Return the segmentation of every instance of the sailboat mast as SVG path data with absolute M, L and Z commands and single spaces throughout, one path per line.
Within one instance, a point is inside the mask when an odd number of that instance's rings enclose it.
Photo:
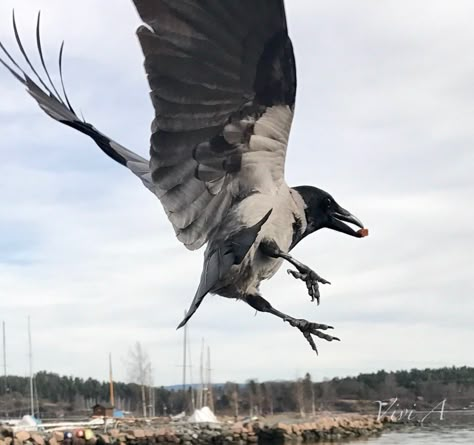
M 204 387 L 204 339 L 202 339 L 201 347 L 200 364 L 200 387 L 199 402 L 198 407 L 199 409 L 203 407 L 205 402 Z
M 29 352 L 29 360 L 30 382 L 30 400 L 31 414 L 33 417 L 35 412 L 34 405 L 34 395 L 33 374 L 33 361 L 32 346 L 31 327 L 30 316 L 28 316 L 28 330 Z
M 115 407 L 114 394 L 113 378 L 112 361 L 112 356 L 110 352 L 109 355 L 109 375 L 110 395 L 110 403 L 112 407 Z
M 183 411 L 185 412 L 187 407 L 186 386 L 186 369 L 187 363 L 186 365 L 187 353 L 187 324 L 185 324 L 184 328 L 183 349 L 183 375 L 182 379 L 183 405 Z M 184 316 L 185 314 L 185 318 L 187 313 L 185 309 Z
M 6 394 L 8 390 L 7 379 L 7 372 L 6 351 L 6 334 L 5 321 L 2 322 L 3 338 L 3 361 L 4 381 L 4 386 L 5 394 Z
M 189 378 L 191 393 L 191 407 L 193 413 L 196 407 L 196 392 L 194 388 L 193 369 L 192 362 L 191 347 L 188 339 L 188 345 L 187 349 L 188 351 L 189 373 Z M 189 335 L 188 336 L 188 338 L 192 338 Z
M 208 345 L 207 350 L 207 386 L 208 390 L 207 393 L 208 401 L 208 405 L 212 412 L 214 410 L 213 401 L 212 385 L 211 378 L 211 361 L 210 348 Z

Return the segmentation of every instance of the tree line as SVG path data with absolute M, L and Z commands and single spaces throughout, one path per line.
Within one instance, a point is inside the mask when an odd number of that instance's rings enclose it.
M 388 372 L 383 370 L 373 373 L 366 373 L 353 377 L 337 378 L 314 383 L 309 373 L 303 378 L 295 381 L 281 381 L 259 382 L 252 378 L 244 384 L 230 382 L 213 386 L 210 395 L 216 413 L 231 415 L 265 415 L 284 412 L 295 412 L 305 416 L 320 410 L 365 411 L 375 410 L 375 401 L 398 398 L 400 404 L 409 407 L 415 404 L 423 409 L 446 398 L 449 407 L 455 408 L 474 407 L 474 368 L 465 366 L 431 369 Z M 92 406 L 97 403 L 107 403 L 109 399 L 109 383 L 90 378 L 86 379 L 42 371 L 35 374 L 34 390 L 40 416 L 51 417 L 89 414 Z M 30 378 L 15 376 L 0 377 L 0 415 L 21 415 L 29 412 Z M 151 387 L 148 403 L 153 402 L 152 412 L 158 415 L 173 415 L 185 410 L 190 413 L 196 400 L 195 388 L 189 387 L 185 390 L 162 387 Z M 139 415 L 144 413 L 143 384 L 114 382 L 115 404 L 117 408 Z

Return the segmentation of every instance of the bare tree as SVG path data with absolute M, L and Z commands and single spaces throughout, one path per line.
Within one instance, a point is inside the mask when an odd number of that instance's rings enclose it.
M 235 383 L 232 393 L 232 398 L 234 410 L 234 414 L 235 420 L 236 422 L 238 420 L 239 412 L 239 386 L 236 384 Z
M 327 379 L 329 378 L 324 378 L 321 384 L 321 408 L 329 409 L 329 408 L 333 403 L 336 398 L 336 383 L 332 380 Z
M 149 377 L 148 382 L 148 392 L 149 396 L 148 405 L 149 410 L 148 410 L 150 418 L 151 417 L 155 417 L 155 391 L 152 373 L 152 368 L 150 367 Z
M 269 406 L 269 412 L 272 417 L 274 414 L 274 394 L 273 396 L 274 388 L 274 384 L 271 382 L 267 384 L 267 395 Z
M 143 416 L 146 417 L 147 415 L 146 390 L 146 386 L 150 386 L 152 379 L 152 366 L 147 352 L 143 348 L 140 342 L 137 341 L 134 346 L 129 349 L 129 353 L 127 358 L 128 368 L 128 376 L 131 381 L 141 386 L 141 397 Z
M 295 395 L 300 415 L 303 419 L 305 416 L 305 407 L 304 386 L 304 381 L 301 379 L 297 379 L 299 380 L 294 383 L 295 387 Z
M 315 415 L 315 402 L 314 385 L 310 373 L 306 373 L 303 381 L 304 397 L 305 402 L 304 403 L 305 409 L 311 411 L 313 418 Z

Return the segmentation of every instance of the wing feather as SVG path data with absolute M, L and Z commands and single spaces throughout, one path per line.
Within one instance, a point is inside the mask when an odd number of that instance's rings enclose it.
M 247 0 L 233 1 L 211 0 L 134 0 L 138 13 L 146 25 L 139 27 L 137 33 L 145 58 L 145 69 L 148 76 L 155 116 L 152 126 L 150 169 L 157 193 L 180 240 L 190 249 L 199 248 L 207 241 L 235 201 L 263 188 L 262 179 L 270 177 L 273 182 L 283 181 L 285 155 L 292 118 L 296 87 L 295 65 L 291 42 L 288 36 L 283 0 Z
M 0 48 L 7 58 L 0 58 L 0 63 L 6 67 L 50 117 L 91 137 L 108 156 L 128 168 L 142 180 L 143 184 L 159 197 L 179 239 L 190 249 L 198 248 L 207 242 L 235 201 L 258 191 L 272 191 L 272 185 L 284 180 L 284 165 L 296 91 L 296 75 L 293 51 L 288 35 L 283 0 L 245 0 L 233 1 L 211 0 L 133 0 L 144 24 L 137 31 L 143 52 L 155 115 L 152 125 L 150 160 L 143 158 L 114 141 L 77 116 L 67 96 L 62 71 L 63 43 L 59 53 L 60 88 L 56 88 L 45 63 L 40 36 L 40 15 L 37 21 L 36 40 L 39 57 L 47 82 L 42 79 L 25 51 L 13 15 L 13 28 L 19 49 L 33 76 L 26 73 L 0 42 Z
M 149 190 L 155 193 L 155 186 L 153 182 L 148 160 L 129 150 L 105 135 L 99 131 L 89 123 L 79 118 L 72 107 L 65 89 L 62 68 L 62 63 L 64 44 L 61 44 L 59 55 L 59 73 L 63 98 L 54 84 L 44 60 L 40 35 L 40 14 L 38 13 L 36 29 L 36 40 L 40 61 L 51 89 L 41 77 L 30 60 L 21 42 L 14 14 L 13 15 L 13 30 L 20 51 L 30 70 L 38 80 L 39 85 L 27 74 L 8 52 L 4 45 L 0 41 L 0 47 L 7 60 L 0 58 L 0 63 L 21 83 L 25 86 L 27 91 L 33 98 L 44 112 L 57 121 L 85 134 L 93 139 L 103 152 L 116 161 L 126 167 L 136 175 Z

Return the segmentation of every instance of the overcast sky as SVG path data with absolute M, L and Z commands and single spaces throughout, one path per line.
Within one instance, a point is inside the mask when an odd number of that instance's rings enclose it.
M 474 158 L 474 33 L 472 0 L 375 1 L 289 0 L 287 14 L 297 60 L 298 88 L 296 111 L 287 160 L 287 180 L 290 185 L 313 184 L 325 189 L 366 224 L 371 235 L 363 241 L 325 230 L 303 241 L 293 254 L 334 284 L 323 287 L 320 307 L 311 302 L 302 283 L 285 274 L 286 267 L 261 289 L 275 307 L 292 315 L 334 325 L 342 343 L 318 342 L 320 355 L 316 358 L 300 332 L 270 315 L 257 314 L 246 304 L 208 295 L 189 325 L 195 380 L 202 337 L 211 346 L 213 381 L 291 379 L 309 372 L 317 379 L 369 371 L 474 364 L 473 230 Z M 28 369 L 27 316 L 31 314 L 35 369 L 106 380 L 108 352 L 113 354 L 116 379 L 126 379 L 126 352 L 135 341 L 141 341 L 152 358 L 156 385 L 180 383 L 182 331 L 175 330 L 194 294 L 201 272 L 202 252 L 189 252 L 178 242 L 159 202 L 132 174 L 102 154 L 92 141 L 44 115 L 7 70 L 0 70 L 0 319 L 7 323 L 8 372 L 25 376 Z M 33 54 L 36 11 L 42 9 L 44 54 L 55 71 L 59 44 L 65 39 L 65 77 L 71 101 L 96 127 L 139 154 L 147 155 L 152 110 L 135 30 L 140 21 L 130 0 L 2 0 L 0 4 L 0 40 L 13 49 L 10 13 L 14 6 L 25 45 Z

